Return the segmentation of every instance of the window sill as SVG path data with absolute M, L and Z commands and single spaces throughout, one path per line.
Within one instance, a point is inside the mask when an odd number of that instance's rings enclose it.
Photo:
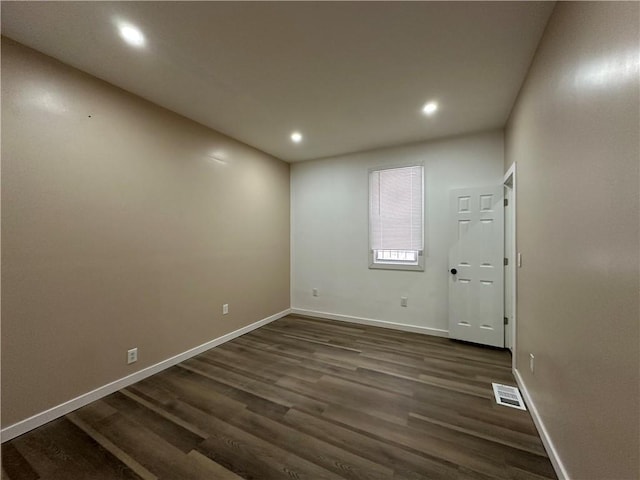
M 414 265 L 401 264 L 393 263 L 369 263 L 369 269 L 391 270 L 406 271 L 424 271 L 424 265 L 420 264 Z

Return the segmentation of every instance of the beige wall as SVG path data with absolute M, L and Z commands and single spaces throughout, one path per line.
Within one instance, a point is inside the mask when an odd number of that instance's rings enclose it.
M 576 479 L 639 479 L 639 242 L 639 8 L 639 3 L 578 2 L 557 4 L 506 130 L 506 166 L 517 161 L 517 242 L 524 261 L 518 272 L 518 304 L 517 367 L 570 477 Z M 535 354 L 535 375 L 529 370 L 529 353 Z
M 88 391 L 289 307 L 289 165 L 13 42 L 2 39 L 2 420 L 5 427 Z M 126 366 L 126 349 L 139 347 L 139 363 Z M 221 304 L 230 303 L 230 314 L 222 317 Z

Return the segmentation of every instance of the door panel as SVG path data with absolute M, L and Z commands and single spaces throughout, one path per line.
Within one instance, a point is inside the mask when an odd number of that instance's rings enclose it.
M 504 193 L 509 205 L 505 207 L 504 219 L 505 219 L 504 231 L 504 256 L 509 260 L 508 264 L 504 267 L 504 317 L 508 319 L 508 323 L 505 327 L 505 346 L 513 351 L 514 344 L 513 339 L 515 320 L 515 303 L 514 299 L 515 291 L 515 281 L 514 277 L 515 273 L 515 264 L 514 220 L 513 216 L 515 207 L 512 188 L 505 184 Z
M 456 269 L 458 273 L 449 275 L 449 334 L 451 338 L 500 347 L 504 347 L 503 301 L 504 289 L 503 250 L 504 244 L 503 185 L 494 187 L 452 190 L 450 194 L 450 209 L 451 241 L 449 256 L 449 269 Z

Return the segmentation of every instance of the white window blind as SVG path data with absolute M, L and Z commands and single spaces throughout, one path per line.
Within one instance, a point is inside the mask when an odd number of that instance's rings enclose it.
M 423 166 L 418 166 L 405 167 L 374 170 L 370 172 L 370 247 L 372 251 L 374 263 L 414 264 L 418 262 L 418 256 L 422 254 L 423 248 L 423 197 Z

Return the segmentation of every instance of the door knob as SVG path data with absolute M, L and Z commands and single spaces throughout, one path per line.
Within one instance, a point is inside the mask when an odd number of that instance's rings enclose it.
M 457 273 L 457 269 L 455 268 L 453 268 L 450 270 L 451 274 L 456 275 Z

